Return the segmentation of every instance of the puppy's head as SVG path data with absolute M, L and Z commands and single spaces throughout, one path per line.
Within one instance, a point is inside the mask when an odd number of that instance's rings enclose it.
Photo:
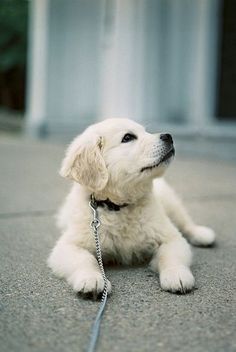
M 72 179 L 94 192 L 102 191 L 108 187 L 110 191 L 113 189 L 117 191 L 124 191 L 128 188 L 137 187 L 143 183 L 162 175 L 174 155 L 174 150 L 172 138 L 169 134 L 150 134 L 140 125 L 128 119 L 109 119 L 91 126 L 81 135 L 76 138 L 71 144 L 68 149 L 60 171 L 61 175 Z

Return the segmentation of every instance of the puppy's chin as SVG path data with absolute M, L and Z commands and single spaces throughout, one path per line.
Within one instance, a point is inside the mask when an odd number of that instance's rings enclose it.
M 144 167 L 141 171 L 143 174 L 145 178 L 145 176 L 147 177 L 154 178 L 158 177 L 162 177 L 166 170 L 170 164 L 174 157 L 175 156 L 172 156 L 166 160 L 162 161 L 151 167 Z
M 161 163 L 158 167 L 152 169 L 151 171 L 151 175 L 150 175 L 152 178 L 161 177 L 163 176 L 170 163 L 171 162 L 165 162 Z

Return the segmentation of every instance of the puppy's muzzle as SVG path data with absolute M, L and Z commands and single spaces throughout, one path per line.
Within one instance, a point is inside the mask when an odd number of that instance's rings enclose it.
M 160 139 L 163 143 L 161 147 L 158 152 L 158 160 L 152 164 L 146 166 L 141 169 L 141 172 L 148 170 L 152 170 L 152 169 L 157 167 L 161 164 L 165 162 L 168 163 L 169 159 L 170 159 L 175 155 L 175 151 L 173 143 L 173 139 L 171 135 L 169 134 L 160 134 Z

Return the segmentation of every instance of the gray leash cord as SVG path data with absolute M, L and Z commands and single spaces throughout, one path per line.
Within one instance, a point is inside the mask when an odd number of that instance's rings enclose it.
M 97 313 L 97 315 L 92 328 L 90 341 L 87 352 L 91 352 L 95 351 L 100 329 L 101 320 L 104 312 L 107 300 L 108 292 L 108 285 L 107 281 L 108 281 L 105 273 L 102 258 L 101 247 L 100 245 L 98 229 L 101 223 L 100 223 L 97 210 L 97 205 L 95 201 L 93 195 L 89 203 L 90 208 L 93 210 L 93 219 L 90 225 L 93 230 L 95 241 L 97 259 L 104 281 L 104 287 L 101 300 L 99 309 Z

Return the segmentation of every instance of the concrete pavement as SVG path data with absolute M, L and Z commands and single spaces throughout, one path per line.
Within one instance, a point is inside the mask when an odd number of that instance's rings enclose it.
M 201 352 L 236 351 L 235 325 L 236 321 L 235 301 L 235 282 L 236 264 L 235 256 L 236 238 L 235 234 L 236 222 L 235 210 L 236 190 L 235 184 L 236 164 L 215 159 L 182 157 L 177 155 L 176 159 L 168 171 L 167 177 L 185 200 L 191 213 L 199 223 L 212 226 L 218 234 L 217 246 L 208 249 L 194 248 L 194 259 L 193 270 L 196 280 L 196 290 L 185 296 L 166 293 L 160 289 L 158 277 L 145 267 L 125 268 L 108 268 L 107 273 L 113 285 L 113 294 L 109 300 L 106 312 L 103 320 L 98 351 L 144 352 L 159 351 Z M 78 298 L 64 281 L 55 278 L 45 264 L 49 252 L 59 234 L 54 222 L 54 214 L 68 190 L 70 184 L 58 176 L 57 171 L 64 152 L 64 146 L 37 142 L 4 135 L 0 137 L 0 240 L 1 299 L 0 308 L 0 352 L 55 352 L 81 352 L 86 350 L 91 327 L 98 307 L 98 303 Z

